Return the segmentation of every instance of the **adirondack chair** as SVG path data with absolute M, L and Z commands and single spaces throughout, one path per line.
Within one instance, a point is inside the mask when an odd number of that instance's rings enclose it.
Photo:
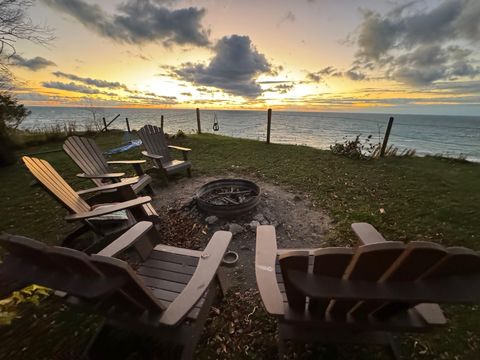
M 180 171 L 186 170 L 189 177 L 191 177 L 191 163 L 187 160 L 188 153 L 192 149 L 171 145 L 167 145 L 164 134 L 162 129 L 156 126 L 150 125 L 145 125 L 137 132 L 146 150 L 141 152 L 143 155 L 153 160 L 157 168 L 162 169 L 167 176 L 176 173 Z M 181 151 L 183 155 L 183 160 L 176 160 L 172 158 L 169 149 L 173 149 Z
M 256 250 L 256 279 L 263 303 L 268 312 L 279 319 L 279 356 L 283 358 L 285 340 L 295 340 L 305 342 L 352 343 L 387 345 L 395 358 L 400 358 L 399 349 L 393 341 L 391 333 L 423 331 L 445 324 L 446 320 L 438 303 L 467 303 L 480 301 L 480 255 L 474 251 L 459 247 L 445 248 L 435 243 L 418 241 L 407 243 L 387 241 L 368 223 L 356 223 L 351 226 L 360 241 L 360 246 L 355 248 L 291 249 L 277 250 L 275 228 L 271 226 L 261 226 L 257 228 Z
M 222 288 L 220 282 L 219 267 L 232 236 L 231 232 L 219 231 L 213 235 L 203 252 L 162 245 L 153 246 L 159 241 L 157 232 L 149 222 L 140 222 L 133 227 L 97 254 L 90 255 L 68 248 L 52 247 L 40 242 L 23 237 L 4 234 L 0 236 L 0 245 L 8 251 L 4 261 L 0 266 L 0 298 L 10 292 L 32 284 L 41 285 L 64 293 L 62 298 L 73 306 L 78 306 L 85 311 L 98 313 L 106 318 L 105 325 L 90 348 L 101 348 L 102 341 L 112 328 L 119 327 L 144 334 L 151 335 L 163 341 L 183 345 L 181 359 L 191 359 L 214 298 Z M 135 270 L 127 263 L 115 257 L 130 248 L 135 252 L 141 260 Z M 97 358 L 111 358 L 108 354 L 102 357 L 97 354 Z
M 137 175 L 135 178 L 138 181 L 131 185 L 135 192 L 138 193 L 145 189 L 150 194 L 154 194 L 150 185 L 152 178 L 143 172 L 141 164 L 145 164 L 146 160 L 122 160 L 108 161 L 94 140 L 86 137 L 70 136 L 63 145 L 63 149 L 69 156 L 79 167 L 84 172 L 76 176 L 89 179 L 97 186 L 101 186 L 110 183 L 119 182 L 125 179 L 125 173 L 121 172 L 112 172 L 109 165 L 120 164 L 128 164 L 132 165 Z
M 63 244 L 70 245 L 72 240 L 90 230 L 96 235 L 97 241 L 102 239 L 101 243 L 108 242 L 111 238 L 126 230 L 139 221 L 152 220 L 158 221 L 158 215 L 153 207 L 149 196 L 137 197 L 133 190 L 131 185 L 135 183 L 137 179 L 130 179 L 122 182 L 109 184 L 76 192 L 47 161 L 25 156 L 21 158 L 31 173 L 48 193 L 54 197 L 70 214 L 65 217 L 66 222 L 79 222 L 83 224 L 66 237 Z M 121 202 L 115 203 L 90 205 L 80 196 L 99 192 L 110 191 L 115 190 L 117 194 L 116 198 Z M 97 221 L 98 217 L 117 212 L 123 210 L 127 210 L 128 219 L 116 221 Z

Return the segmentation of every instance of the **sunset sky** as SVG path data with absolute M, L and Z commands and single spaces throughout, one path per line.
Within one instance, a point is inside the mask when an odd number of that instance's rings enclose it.
M 18 82 L 16 93 L 19 99 L 28 105 L 152 107 L 173 108 L 267 108 L 313 111 L 348 111 L 426 113 L 480 115 L 480 0 L 401 0 L 393 1 L 365 0 L 213 0 L 193 1 L 171 0 L 39 0 L 29 13 L 34 22 L 51 28 L 56 38 L 47 47 L 19 41 L 16 54 L 10 61 Z

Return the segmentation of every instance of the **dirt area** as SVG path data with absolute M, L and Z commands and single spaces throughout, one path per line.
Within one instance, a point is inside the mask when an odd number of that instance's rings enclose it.
M 304 194 L 291 192 L 281 187 L 267 183 L 251 177 L 242 177 L 255 183 L 261 187 L 261 199 L 255 210 L 244 215 L 231 219 L 221 219 L 209 218 L 210 215 L 199 211 L 193 199 L 198 188 L 210 181 L 218 179 L 211 177 L 197 177 L 195 178 L 181 178 L 176 181 L 171 181 L 168 187 L 156 188 L 153 204 L 158 211 L 161 217 L 165 219 L 165 227 L 161 230 L 167 243 L 193 248 L 203 248 L 216 230 L 230 230 L 234 235 L 229 250 L 235 251 L 239 256 L 238 262 L 233 267 L 226 267 L 230 284 L 244 288 L 255 288 L 254 260 L 255 256 L 255 229 L 258 224 L 270 224 L 276 227 L 278 248 L 314 248 L 326 246 L 325 236 L 331 226 L 331 222 L 327 214 L 313 205 L 308 196 Z M 171 237 L 182 233 L 181 229 L 172 227 L 184 227 L 187 236 L 177 241 Z M 232 175 L 223 177 L 236 177 Z

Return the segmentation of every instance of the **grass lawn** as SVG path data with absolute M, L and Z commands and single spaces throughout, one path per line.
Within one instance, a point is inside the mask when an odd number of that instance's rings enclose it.
M 218 175 L 227 172 L 242 174 L 253 174 L 267 181 L 280 184 L 310 194 L 315 204 L 328 212 L 334 221 L 334 228 L 328 236 L 333 244 L 344 245 L 353 244 L 355 240 L 349 227 L 352 222 L 364 221 L 373 224 L 387 239 L 404 241 L 423 240 L 438 242 L 448 246 L 466 246 L 480 251 L 480 165 L 461 161 L 433 157 L 389 158 L 372 161 L 352 160 L 334 155 L 329 152 L 302 146 L 266 144 L 260 142 L 205 134 L 190 136 L 175 143 L 193 148 L 190 155 L 193 165 L 193 174 Z M 32 179 L 21 165 L 0 169 L 0 196 L 2 203 L 0 210 L 0 230 L 16 234 L 26 235 L 51 244 L 57 244 L 62 235 L 69 229 L 63 219 L 65 211 L 38 186 L 31 186 Z M 450 306 L 445 309 L 450 322 L 449 326 L 426 335 L 405 336 L 403 353 L 419 359 L 480 359 L 480 314 L 476 307 Z M 90 185 L 74 176 L 80 171 L 62 151 L 38 156 L 51 162 L 66 179 L 77 188 Z M 104 148 L 116 147 L 121 141 L 121 134 L 111 134 L 97 138 L 99 143 Z M 25 152 L 44 151 L 62 147 L 60 142 L 25 150 Z M 139 158 L 140 149 L 118 155 L 117 158 Z M 0 339 L 0 353 L 3 347 Z

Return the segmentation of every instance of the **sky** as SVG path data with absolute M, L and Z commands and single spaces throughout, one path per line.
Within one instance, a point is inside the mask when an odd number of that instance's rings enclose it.
M 474 115 L 480 115 L 480 0 L 243 0 L 205 0 L 199 1 L 177 0 L 38 0 L 28 12 L 34 23 L 50 28 L 56 38 L 46 46 L 21 41 L 16 44 L 17 54 L 9 60 L 17 81 L 16 93 L 19 100 L 28 105 L 63 106 L 246 109 L 264 109 L 268 107 L 280 110 L 366 112 Z

